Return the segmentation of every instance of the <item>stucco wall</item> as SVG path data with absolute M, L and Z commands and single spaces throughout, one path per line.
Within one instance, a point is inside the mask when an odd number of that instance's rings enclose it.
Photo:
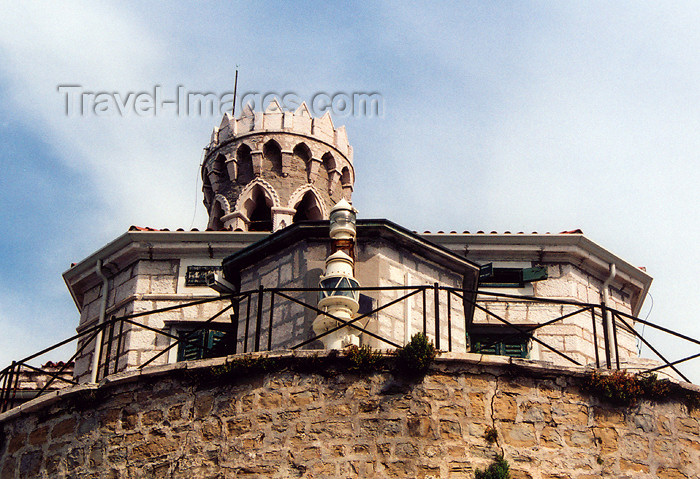
M 503 452 L 516 478 L 700 478 L 700 414 L 675 401 L 657 405 L 645 401 L 630 409 L 613 408 L 579 389 L 583 369 L 561 369 L 537 362 L 465 355 L 439 358 L 425 378 L 413 384 L 387 373 L 356 374 L 333 368 L 333 357 L 316 357 L 307 353 L 277 356 L 278 365 L 295 366 L 289 370 L 241 377 L 219 376 L 202 380 L 202 372 L 225 359 L 185 363 L 124 374 L 93 388 L 84 386 L 34 401 L 1 416 L 0 476 L 8 479 L 70 477 L 131 478 L 141 477 L 212 478 L 366 477 L 381 478 L 473 478 L 475 467 L 485 468 L 497 453 Z M 497 429 L 497 443 L 489 444 L 484 437 L 487 426 Z

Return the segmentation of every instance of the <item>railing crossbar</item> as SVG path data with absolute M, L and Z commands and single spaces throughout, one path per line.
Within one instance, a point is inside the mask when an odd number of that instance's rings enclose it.
M 151 358 L 143 364 L 138 367 L 138 369 L 142 369 L 146 366 L 166 353 L 171 349 L 180 343 L 183 339 L 185 340 L 189 339 L 194 336 L 194 334 L 202 330 L 206 325 L 210 323 L 215 319 L 233 307 L 230 304 L 223 309 L 204 322 L 198 327 L 183 337 L 179 338 L 172 343 L 166 348 L 155 356 Z
M 587 311 L 591 308 L 585 307 L 578 310 L 558 317 L 554 319 L 548 321 L 544 323 L 532 326 L 527 326 L 523 328 L 524 334 L 526 335 L 534 331 L 576 315 Z M 519 333 L 511 333 L 503 336 L 499 340 L 488 343 L 484 346 L 481 347 L 484 349 L 486 349 L 502 341 L 507 341 L 507 340 L 523 336 L 523 334 Z
M 476 308 L 481 310 L 487 314 L 510 326 L 518 331 L 522 334 L 523 330 L 496 314 L 479 305 L 474 302 L 467 300 L 469 302 Z M 532 340 L 542 345 L 551 350 L 555 353 L 575 364 L 581 366 L 581 363 L 577 361 L 541 340 L 533 336 Z
M 636 337 L 637 337 L 648 347 L 665 363 L 665 367 L 671 367 L 684 381 L 689 382 L 688 378 L 684 375 L 673 365 L 658 351 L 645 339 L 640 334 L 633 330 L 632 331 Z M 617 318 L 624 324 L 629 327 L 622 317 Z
M 353 324 L 375 313 L 414 295 L 420 290 L 424 290 L 425 286 L 420 289 L 417 289 L 399 298 L 377 308 L 369 312 L 363 314 L 349 321 L 345 321 L 317 308 L 278 291 L 279 295 L 308 308 L 320 314 L 325 315 L 343 324 L 320 334 L 294 346 L 290 349 L 296 349 L 338 330 L 346 326 L 350 326 L 356 329 L 397 348 L 402 346 L 368 331 Z
M 43 374 L 45 374 L 57 380 L 63 381 L 75 385 L 80 384 L 72 379 L 68 379 L 64 377 L 58 376 L 65 368 L 65 362 L 64 366 L 60 368 L 58 372 L 52 372 L 44 370 L 28 364 L 23 364 L 22 366 Z
M 646 370 L 642 373 L 651 373 L 663 369 L 667 367 L 672 367 L 678 364 L 700 357 L 700 352 L 682 359 L 676 360 L 670 363 L 665 364 Z M 689 383 L 690 381 L 685 380 Z

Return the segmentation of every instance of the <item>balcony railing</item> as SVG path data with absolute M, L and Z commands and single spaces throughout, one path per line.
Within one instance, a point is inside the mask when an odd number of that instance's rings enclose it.
M 405 342 L 370 330 L 361 321 L 375 317 L 393 306 L 413 299 L 419 306 L 422 332 L 433 339 L 437 350 L 452 351 L 457 342 L 466 345 L 465 350 L 469 351 L 468 339 L 473 330 L 485 324 L 474 320 L 474 311 L 480 311 L 490 324 L 502 324 L 500 340 L 512 338 L 526 338 L 574 365 L 584 365 L 570 354 L 540 338 L 549 326 L 560 324 L 571 318 L 590 321 L 596 368 L 621 369 L 618 335 L 622 331 L 635 337 L 658 357 L 661 364 L 641 372 L 653 372 L 670 367 L 684 381 L 690 382 L 675 366 L 700 357 L 699 352 L 671 362 L 633 328 L 638 323 L 699 346 L 700 341 L 651 322 L 599 304 L 477 291 L 468 291 L 435 283 L 431 285 L 372 287 L 357 287 L 354 291 L 384 299 L 384 303 L 362 312 L 350 321 L 335 317 L 298 297 L 307 293 L 317 296 L 320 288 L 259 288 L 228 295 L 188 302 L 173 306 L 120 316 L 113 316 L 101 324 L 91 326 L 77 334 L 18 361 L 14 361 L 0 372 L 0 411 L 4 412 L 20 402 L 17 395 L 22 367 L 43 372 L 51 378 L 33 397 L 38 397 L 51 389 L 56 380 L 76 386 L 77 381 L 65 377 L 64 368 L 83 354 L 88 345 L 95 344 L 97 338 L 103 338 L 96 346 L 99 357 L 97 380 L 126 369 L 125 361 L 121 360 L 129 345 L 125 344 L 126 335 L 135 327 L 169 339 L 171 343 L 145 362 L 129 368 L 143 369 L 157 361 L 166 362 L 170 351 L 188 342 L 204 329 L 224 329 L 228 335 L 208 354 L 223 355 L 272 350 L 280 308 L 293 305 L 308 314 L 325 314 L 338 322 L 337 327 L 316 335 L 310 328 L 307 337 L 287 345 L 284 349 L 296 349 L 308 347 L 325 336 L 344 327 L 352 328 L 380 343 L 396 349 Z M 228 303 L 209 318 L 199 322 L 188 334 L 174 335 L 168 330 L 155 328 L 138 320 L 144 317 L 222 300 Z M 519 304 L 566 307 L 571 310 L 535 325 L 524 325 L 508 320 L 488 306 L 498 302 L 505 304 Z M 46 372 L 29 363 L 73 341 L 77 344 L 75 353 L 59 371 Z M 480 351 L 488 350 L 492 343 L 480 343 Z M 227 312 L 230 321 L 220 321 Z M 455 334 L 466 334 L 458 339 Z

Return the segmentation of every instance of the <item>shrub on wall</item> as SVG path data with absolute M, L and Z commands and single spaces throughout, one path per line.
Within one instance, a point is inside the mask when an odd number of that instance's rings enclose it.
M 510 475 L 509 466 L 508 462 L 499 454 L 494 461 L 486 470 L 482 471 L 480 469 L 476 469 L 475 474 L 475 479 L 510 479 Z
M 658 401 L 668 399 L 672 393 L 669 380 L 659 380 L 654 374 L 640 375 L 635 375 L 618 370 L 608 374 L 602 374 L 595 370 L 586 378 L 585 389 L 597 396 L 619 406 L 629 406 L 633 405 L 642 398 Z
M 360 372 L 373 372 L 382 368 L 384 357 L 382 353 L 373 349 L 368 346 L 364 346 L 360 347 L 353 345 L 346 349 L 346 356 L 350 363 L 348 370 Z
M 425 373 L 438 353 L 433 344 L 423 333 L 419 332 L 412 337 L 410 341 L 404 347 L 396 349 L 397 371 L 408 376 L 419 376 Z

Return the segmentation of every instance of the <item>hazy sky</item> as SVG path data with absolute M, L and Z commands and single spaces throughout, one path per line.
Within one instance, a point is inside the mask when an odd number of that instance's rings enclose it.
M 24 2 L 5 3 L 0 16 L 0 157 L 2 164 L 0 199 L 0 366 L 72 334 L 79 318 L 60 273 L 134 225 L 174 228 L 206 225 L 198 173 L 201 155 L 221 115 L 177 114 L 173 108 L 139 115 L 136 108 L 97 110 L 88 101 L 88 113 L 66 115 L 66 98 L 59 85 L 119 98 L 160 87 L 162 95 L 172 100 L 179 85 L 187 92 L 231 92 L 236 65 L 240 65 L 239 92 L 292 93 L 309 102 L 318 94 L 380 93 L 384 103 L 381 117 L 334 116 L 336 126 L 345 124 L 355 152 L 356 180 L 354 202 L 362 217 L 385 217 L 414 230 L 557 232 L 580 227 L 589 238 L 635 265 L 645 266 L 655 279 L 641 316 L 700 339 L 699 302 L 695 274 L 700 267 L 698 206 L 700 175 L 700 6 L 695 2 L 445 2 L 425 4 L 387 2 L 371 6 L 336 6 L 328 2 L 160 2 L 156 5 L 133 2 Z M 649 332 L 644 333 L 672 357 L 700 352 L 700 346 L 682 345 Z M 681 368 L 700 382 L 700 361 Z

